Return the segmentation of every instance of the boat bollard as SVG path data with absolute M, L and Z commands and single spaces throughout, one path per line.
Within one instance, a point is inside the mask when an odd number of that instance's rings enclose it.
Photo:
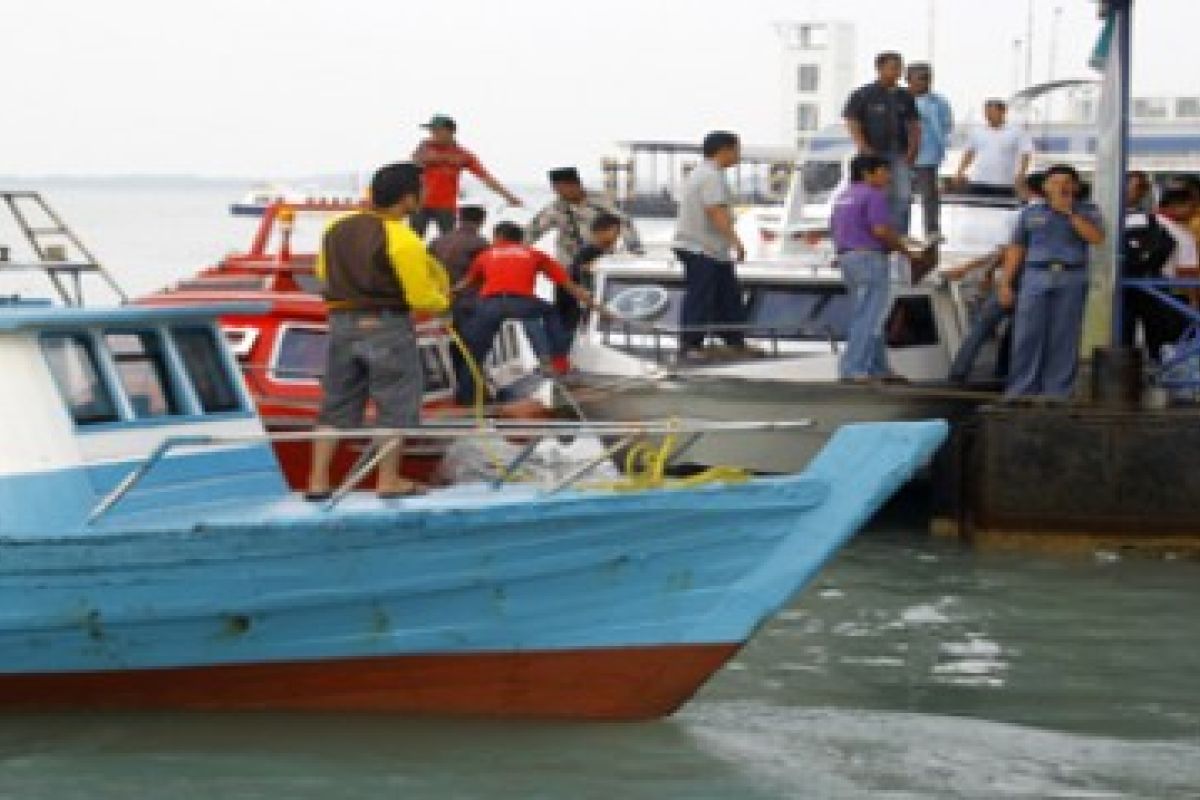
M 1093 350 L 1090 400 L 1094 405 L 1110 408 L 1135 408 L 1141 405 L 1144 384 L 1142 351 L 1138 348 L 1122 347 L 1098 347 Z

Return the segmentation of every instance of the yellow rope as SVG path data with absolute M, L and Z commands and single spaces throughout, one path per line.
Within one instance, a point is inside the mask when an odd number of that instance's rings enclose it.
M 671 478 L 666 475 L 666 470 L 677 447 L 676 435 L 670 433 L 658 445 L 645 441 L 632 444 L 626 452 L 623 478 L 617 480 L 587 483 L 587 487 L 615 491 L 637 491 L 668 488 L 689 488 L 711 483 L 740 483 L 749 479 L 749 473 L 741 468 L 717 465 L 685 478 Z M 486 393 L 482 370 L 453 325 L 447 325 L 448 334 L 462 355 L 474 382 L 473 413 L 481 429 L 486 423 L 485 411 Z M 489 446 L 485 438 L 483 446 L 499 475 L 505 475 L 508 466 Z M 520 478 L 520 472 L 506 479 Z
M 718 465 L 684 478 L 674 478 L 666 476 L 666 470 L 677 447 L 676 435 L 670 433 L 657 445 L 650 442 L 640 442 L 630 446 L 625 457 L 625 476 L 621 480 L 605 482 L 597 486 L 614 491 L 639 491 L 643 490 L 689 488 L 711 483 L 739 483 L 748 480 L 750 476 L 746 470 L 735 467 Z
M 453 325 L 448 324 L 446 328 L 453 342 L 460 352 L 472 376 L 474 391 L 472 407 L 478 427 L 483 428 L 486 423 L 485 411 L 486 399 L 486 390 L 482 370 L 463 340 Z M 508 465 L 495 451 L 491 446 L 489 440 L 485 437 L 480 440 L 485 454 L 491 461 L 498 474 L 508 480 L 516 479 L 521 476 L 520 470 L 508 476 Z

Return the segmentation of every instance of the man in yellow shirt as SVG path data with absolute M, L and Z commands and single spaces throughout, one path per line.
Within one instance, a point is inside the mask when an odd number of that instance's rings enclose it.
M 411 163 L 397 163 L 380 168 L 371 182 L 371 208 L 333 220 L 322 238 L 316 269 L 329 309 L 329 342 L 318 430 L 362 428 L 368 398 L 375 403 L 376 426 L 382 428 L 414 427 L 419 421 L 423 387 L 423 371 L 411 316 L 413 312 L 444 313 L 449 307 L 449 277 L 405 221 L 420 206 L 422 193 L 421 168 Z M 419 493 L 423 487 L 400 476 L 402 442 L 395 445 L 379 463 L 377 489 L 381 499 Z M 330 497 L 330 467 L 338 442 L 332 438 L 315 441 L 307 498 L 317 500 Z

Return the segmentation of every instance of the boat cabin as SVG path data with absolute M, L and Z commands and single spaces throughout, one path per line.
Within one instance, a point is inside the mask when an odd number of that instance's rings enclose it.
M 0 306 L 0 362 L 7 377 L 6 391 L 0 394 L 0 415 L 4 444 L 0 457 L 0 530 L 85 531 L 87 520 L 119 483 L 166 440 L 175 437 L 255 437 L 265 433 L 235 362 L 213 320 L 213 313 L 233 313 L 235 308 L 144 308 L 133 306 L 96 310 L 17 301 Z M 180 507 L 219 500 L 226 502 L 285 490 L 275 455 L 266 441 L 192 451 L 180 450 L 168 455 L 140 489 L 121 504 L 119 513 L 130 514 L 168 504 Z
M 696 367 L 707 374 L 778 380 L 837 381 L 838 359 L 848 337 L 851 303 L 839 271 L 830 267 L 801 267 L 768 262 L 751 262 L 738 267 L 748 318 L 742 327 L 749 343 L 767 352 L 766 358 Z M 595 267 L 596 292 L 621 318 L 613 321 L 592 317 L 577 342 L 572 361 L 583 371 L 600 374 L 638 375 L 676 362 L 684 281 L 681 264 L 659 260 L 609 257 Z M 885 328 L 892 367 L 915 381 L 943 380 L 964 332 L 951 291 L 931 281 L 912 286 L 905 275 L 895 275 L 893 297 Z

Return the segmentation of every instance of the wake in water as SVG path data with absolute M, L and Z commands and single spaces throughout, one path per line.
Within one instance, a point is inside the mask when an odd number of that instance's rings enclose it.
M 677 719 L 703 750 L 736 766 L 768 796 L 794 798 L 886 797 L 890 800 L 942 797 L 983 798 L 1179 798 L 1200 796 L 1200 742 L 1139 742 L 1048 731 L 997 722 L 921 714 L 820 709 L 787 709 L 756 703 L 710 703 L 691 706 Z

